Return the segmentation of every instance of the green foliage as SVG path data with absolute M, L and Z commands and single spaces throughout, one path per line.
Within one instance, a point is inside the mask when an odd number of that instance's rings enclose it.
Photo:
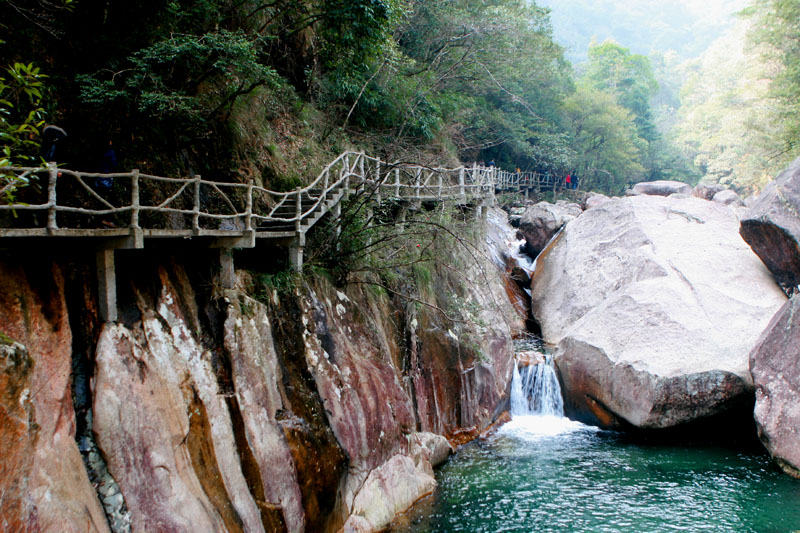
M 270 188 L 275 191 L 282 192 L 286 192 L 294 190 L 298 187 L 302 186 L 303 182 L 299 177 L 291 175 L 280 175 L 270 180 Z
M 42 105 L 45 75 L 41 74 L 40 69 L 31 63 L 27 64 L 17 62 L 3 69 L 3 76 L 0 76 L 0 148 L 0 167 L 38 164 L 38 157 L 40 129 L 44 123 L 44 110 Z M 0 170 L 0 201 L 13 203 L 16 191 L 20 188 L 28 185 L 28 180 Z
M 766 74 L 773 66 L 763 63 L 760 51 L 746 45 L 745 39 L 750 23 L 741 19 L 734 28 L 728 32 L 696 60 L 683 63 L 679 69 L 686 79 L 681 90 L 681 106 L 676 114 L 677 120 L 670 134 L 682 152 L 692 159 L 701 172 L 704 181 L 724 184 L 745 194 L 758 191 L 788 162 L 781 146 L 781 131 L 785 118 L 780 116 L 780 103 L 768 97 L 769 85 Z
M 528 168 L 558 165 L 563 147 L 557 135 L 557 105 L 570 89 L 571 83 L 569 68 L 563 57 L 561 48 L 553 42 L 547 12 L 534 4 L 512 0 L 437 0 L 417 4 L 399 39 L 400 48 L 413 61 L 410 65 L 416 86 L 406 106 L 406 122 L 432 111 L 440 110 L 443 126 L 458 132 L 455 139 L 465 159 L 495 159 L 497 163 Z
M 370 62 L 381 56 L 392 46 L 391 41 L 392 32 L 402 18 L 405 10 L 404 2 L 400 0 L 323 0 L 319 5 L 320 17 L 322 22 L 320 34 L 322 38 L 323 58 L 328 68 L 337 75 L 350 75 L 364 70 Z
M 261 273 L 256 275 L 255 280 L 258 286 L 256 293 L 260 300 L 268 302 L 270 294 L 274 291 L 281 295 L 287 295 L 292 294 L 296 290 L 298 278 L 297 274 L 289 269 L 275 273 Z
M 241 31 L 221 30 L 200 35 L 174 34 L 128 56 L 127 68 L 117 73 L 102 72 L 91 75 L 78 75 L 83 101 L 100 107 L 119 107 L 129 112 L 139 112 L 145 119 L 169 122 L 180 127 L 187 138 L 200 137 L 208 134 L 207 122 L 217 114 L 228 111 L 237 98 L 262 85 L 277 86 L 280 82 L 275 70 L 261 62 L 260 56 L 264 43 L 263 39 L 255 39 Z
M 584 85 L 579 85 L 575 93 L 566 100 L 562 109 L 566 126 L 572 135 L 572 146 L 576 153 L 573 158 L 574 163 L 583 173 L 579 174 L 582 188 L 601 190 L 612 193 L 619 193 L 629 181 L 638 181 L 644 173 L 645 169 L 641 163 L 642 154 L 647 145 L 638 136 L 630 111 L 619 105 L 613 95 L 603 91 L 598 91 Z
M 343 203 L 340 218 L 329 217 L 321 222 L 312 234 L 306 249 L 310 251 L 305 263 L 307 268 L 321 268 L 328 272 L 336 285 L 344 285 L 352 272 L 370 268 L 371 260 L 369 252 L 379 231 L 372 225 L 374 221 L 365 208 L 365 199 L 361 197 L 353 197 Z
M 12 345 L 17 341 L 15 341 L 10 337 L 1 331 L 0 332 L 0 345 Z
M 648 142 L 655 140 L 656 134 L 650 110 L 650 99 L 659 89 L 648 59 L 642 55 L 631 54 L 629 50 L 614 42 L 607 41 L 601 44 L 592 44 L 589 49 L 589 64 L 584 79 L 597 89 L 606 91 L 615 96 L 618 103 L 633 113 L 638 135 Z
M 781 66 L 770 73 L 771 82 L 768 96 L 773 100 L 775 107 L 775 119 L 780 122 L 779 136 L 784 145 L 782 153 L 797 155 L 800 151 L 800 110 L 800 0 L 757 0 L 749 12 L 756 17 L 756 27 L 752 35 L 756 42 L 765 45 L 762 49 L 767 60 Z

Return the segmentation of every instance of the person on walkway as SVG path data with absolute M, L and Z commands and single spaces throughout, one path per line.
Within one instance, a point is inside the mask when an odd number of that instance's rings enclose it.
M 67 138 L 67 134 L 65 130 L 55 125 L 46 125 L 42 131 L 42 141 L 40 154 L 45 161 L 46 162 L 58 162 L 59 155 L 63 157 L 62 150 L 58 150 L 59 145 Z
M 490 167 L 496 167 L 495 162 L 493 159 L 489 161 L 487 166 Z
M 105 150 L 102 155 L 98 163 L 97 172 L 103 174 L 109 174 L 117 171 L 118 165 L 116 156 L 111 139 L 109 140 Z M 108 177 L 98 177 L 95 181 L 96 188 L 108 190 L 111 189 L 113 182 L 112 178 Z
M 570 174 L 567 174 L 565 180 L 565 188 L 568 189 L 572 189 L 572 178 Z

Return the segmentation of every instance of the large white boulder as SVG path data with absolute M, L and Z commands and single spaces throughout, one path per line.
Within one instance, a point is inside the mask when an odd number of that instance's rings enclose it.
M 766 324 L 787 299 L 765 267 L 738 234 L 739 220 L 728 207 L 694 198 L 677 199 L 654 196 L 637 196 L 617 199 L 589 210 L 566 226 L 560 237 L 541 253 L 533 280 L 532 307 L 547 342 L 558 344 L 556 361 L 562 376 L 567 403 L 579 416 L 612 426 L 621 419 L 639 427 L 668 427 L 721 412 L 753 389 L 748 367 L 748 355 Z

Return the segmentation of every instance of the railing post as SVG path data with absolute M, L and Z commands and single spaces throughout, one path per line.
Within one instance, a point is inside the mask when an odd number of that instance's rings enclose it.
M 396 196 L 397 198 L 401 198 L 400 180 L 400 173 L 399 168 L 395 168 L 394 173 L 395 171 L 395 180 Z
M 376 163 L 375 180 L 375 187 L 376 201 L 379 205 L 381 202 L 381 188 L 382 184 L 381 177 L 381 162 L 379 158 Z
M 421 167 L 417 167 L 415 173 L 415 197 L 419 200 L 420 196 L 422 185 L 421 179 L 422 171 Z
M 193 224 L 192 226 L 195 233 L 198 233 L 200 229 L 200 194 L 201 176 L 197 174 L 194 178 L 194 187 L 193 210 Z
M 302 231 L 301 217 L 302 215 L 302 198 L 301 187 L 295 189 L 296 198 L 295 219 L 295 236 L 289 248 L 290 261 L 295 272 L 301 272 L 303 267 L 303 256 L 305 241 L 305 235 Z
M 301 230 L 302 203 L 301 187 L 297 187 L 295 191 L 296 197 L 295 222 L 295 230 L 299 233 Z
M 442 198 L 443 192 L 443 177 L 441 172 L 439 172 L 438 175 L 438 194 L 439 198 Z
M 131 218 L 130 225 L 132 229 L 139 228 L 140 196 L 139 175 L 139 170 L 137 169 L 132 170 L 131 183 Z
M 246 203 L 245 216 L 244 221 L 245 231 L 252 231 L 253 196 L 253 192 L 254 186 L 252 182 L 248 183 L 247 192 Z
M 462 199 L 466 199 L 465 180 L 465 168 L 462 166 L 459 170 L 459 195 Z
M 48 216 L 47 227 L 48 231 L 52 231 L 58 229 L 56 216 L 57 210 L 56 202 L 57 203 L 56 187 L 58 176 L 58 170 L 55 162 L 49 162 L 48 165 L 49 174 L 48 191 Z

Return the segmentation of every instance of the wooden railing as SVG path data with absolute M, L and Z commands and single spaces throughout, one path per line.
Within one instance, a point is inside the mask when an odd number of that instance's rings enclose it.
M 1 168 L 0 172 L 14 174 L 32 185 L 19 190 L 19 202 L 0 206 L 0 212 L 14 212 L 11 226 L 45 229 L 52 233 L 65 228 L 103 228 L 108 226 L 156 231 L 181 231 L 198 234 L 255 232 L 257 236 L 285 235 L 304 232 L 332 207 L 353 192 L 368 190 L 378 202 L 389 199 L 412 200 L 453 200 L 467 202 L 493 197 L 496 190 L 517 190 L 528 187 L 540 189 L 557 187 L 555 181 L 547 175 L 535 173 L 512 173 L 492 167 L 435 168 L 405 163 L 388 163 L 361 153 L 344 152 L 328 165 L 310 185 L 287 192 L 272 191 L 252 184 L 207 180 L 198 175 L 187 178 L 162 177 L 141 173 L 137 170 L 123 173 L 102 174 L 72 171 L 55 166 L 26 168 Z

